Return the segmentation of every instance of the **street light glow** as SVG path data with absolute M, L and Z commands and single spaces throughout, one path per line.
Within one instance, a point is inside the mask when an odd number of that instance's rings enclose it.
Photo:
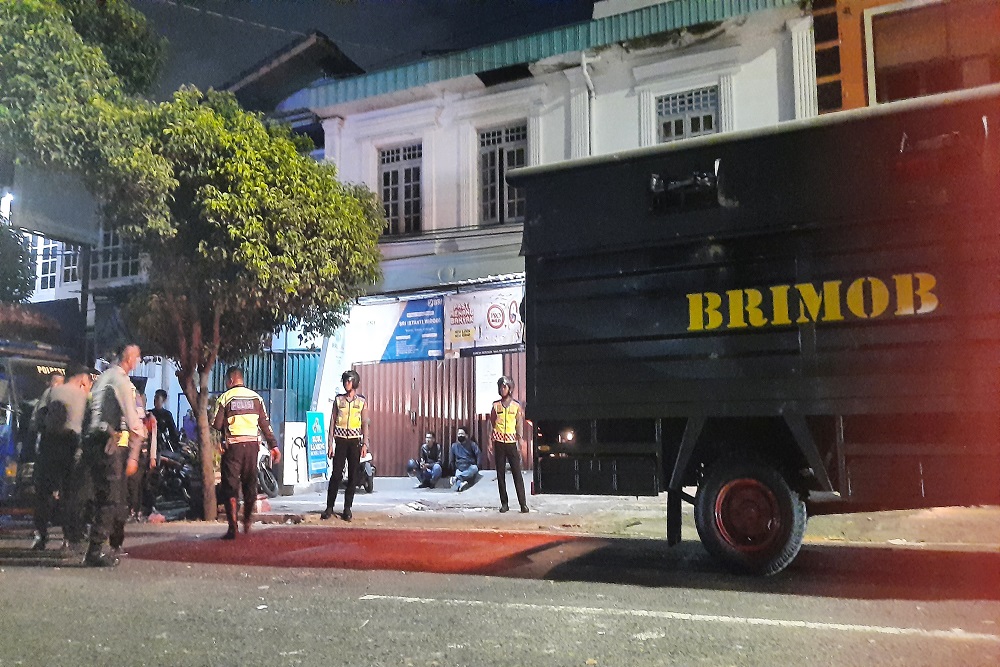
M 9 222 L 11 211 L 11 205 L 14 199 L 14 195 L 9 192 L 5 192 L 1 198 L 0 196 L 0 217 L 5 221 Z

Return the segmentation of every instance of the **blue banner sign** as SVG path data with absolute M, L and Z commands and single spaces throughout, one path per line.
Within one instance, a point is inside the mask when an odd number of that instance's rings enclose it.
M 306 417 L 306 429 L 308 457 L 308 468 L 309 480 L 325 476 L 327 472 L 327 443 L 324 413 L 308 411 Z
M 443 358 L 444 352 L 443 319 L 443 297 L 407 300 L 391 337 L 386 346 L 381 361 L 393 361 L 439 359 Z

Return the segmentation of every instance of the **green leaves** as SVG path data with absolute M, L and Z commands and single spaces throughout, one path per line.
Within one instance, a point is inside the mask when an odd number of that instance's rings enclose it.
M 30 250 L 25 238 L 19 231 L 0 223 L 0 302 L 17 303 L 26 301 L 33 294 L 35 280 Z
M 134 224 L 137 219 L 162 232 L 165 228 L 167 196 L 175 184 L 165 165 L 151 153 L 140 128 L 133 124 L 143 103 L 132 101 L 97 45 L 101 40 L 94 38 L 89 43 L 75 30 L 61 4 L 53 0 L 0 0 L 0 145 L 25 161 L 55 169 L 81 173 L 90 190 L 107 203 L 106 212 L 112 225 Z M 123 4 L 117 1 L 101 3 L 66 1 L 83 13 L 97 11 L 83 6 L 103 4 L 107 13 Z
M 288 322 L 316 333 L 328 333 L 341 324 L 348 305 L 378 280 L 378 237 L 384 223 L 380 204 L 366 188 L 338 183 L 334 168 L 302 154 L 308 142 L 293 135 L 287 127 L 266 124 L 261 116 L 243 111 L 232 95 L 186 87 L 159 105 L 130 96 L 152 83 L 164 48 L 125 0 L 0 0 L 0 146 L 31 162 L 78 173 L 102 203 L 107 226 L 117 229 L 148 256 L 148 285 L 135 294 L 127 310 L 145 338 L 144 350 L 176 359 L 184 391 L 195 391 L 192 376 L 212 367 L 217 357 L 234 360 L 261 348 L 263 340 Z
M 151 257 L 150 292 L 161 303 L 186 304 L 168 315 L 184 320 L 184 329 L 193 328 L 195 318 L 206 331 L 215 315 L 221 313 L 219 353 L 223 359 L 235 359 L 259 348 L 261 341 L 290 321 L 318 333 L 328 333 L 341 323 L 348 304 L 378 281 L 378 239 L 384 223 L 380 206 L 372 193 L 360 186 L 344 186 L 336 180 L 334 168 L 299 152 L 299 144 L 285 128 L 267 126 L 259 115 L 243 111 L 230 94 L 183 88 L 169 101 L 150 108 L 145 126 L 153 155 L 169 164 L 177 185 L 172 192 L 168 229 L 149 226 L 133 235 Z M 163 329 L 164 311 L 155 317 L 145 316 L 143 330 L 152 334 Z M 181 353 L 179 349 L 164 349 L 165 354 Z

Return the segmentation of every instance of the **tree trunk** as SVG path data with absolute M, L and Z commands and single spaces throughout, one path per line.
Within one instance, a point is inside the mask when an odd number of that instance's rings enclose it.
M 203 483 L 203 496 L 204 520 L 215 521 L 218 514 L 218 502 L 216 493 L 214 464 L 216 449 L 215 441 L 212 437 L 207 409 L 208 405 L 207 373 L 203 373 L 205 377 L 198 398 L 198 421 L 199 437 L 203 443 L 201 450 L 201 463 Z

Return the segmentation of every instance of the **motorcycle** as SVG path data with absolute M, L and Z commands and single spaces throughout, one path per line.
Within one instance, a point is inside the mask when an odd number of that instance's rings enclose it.
M 373 457 L 367 446 L 362 446 L 361 456 L 357 472 L 355 476 L 356 487 L 364 489 L 366 493 L 372 493 L 374 486 L 374 477 L 376 473 L 376 468 L 373 462 Z M 345 466 L 344 474 L 342 480 L 342 486 L 347 486 L 347 471 Z
M 200 463 L 200 456 L 196 443 L 186 442 L 176 451 L 169 449 L 160 450 L 157 454 L 157 468 L 154 491 L 154 510 L 169 519 L 196 518 L 203 516 L 203 486 Z
M 273 471 L 270 453 L 262 442 L 259 447 L 257 471 L 258 475 L 258 487 L 259 491 L 264 493 L 268 498 L 274 498 L 278 496 L 280 492 L 280 485 Z

